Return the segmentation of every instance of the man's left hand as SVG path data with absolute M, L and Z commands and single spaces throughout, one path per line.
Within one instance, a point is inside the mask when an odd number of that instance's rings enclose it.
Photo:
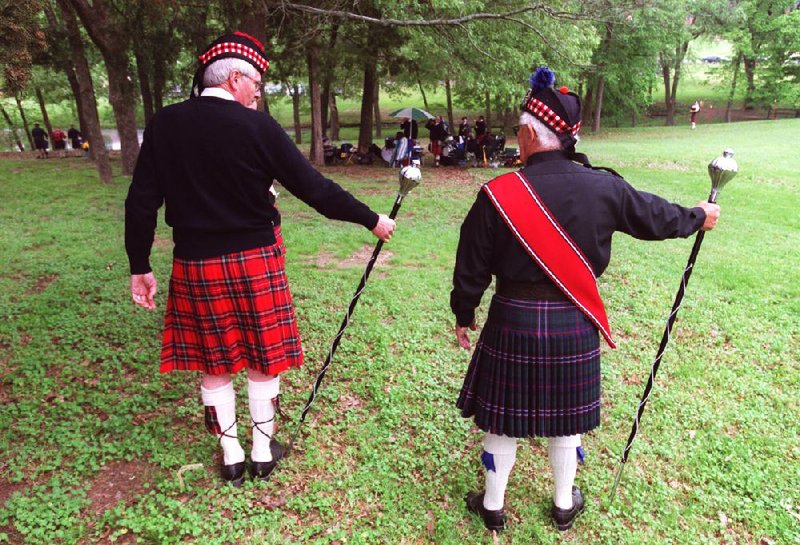
M 467 326 L 461 326 L 456 323 L 455 329 L 456 337 L 458 342 L 461 347 L 467 350 L 471 348 L 469 337 L 467 331 L 470 330 L 474 331 L 477 330 L 477 325 L 474 319 L 471 325 Z

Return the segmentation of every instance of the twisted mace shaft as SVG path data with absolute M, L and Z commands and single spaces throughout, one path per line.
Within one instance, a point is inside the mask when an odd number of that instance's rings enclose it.
M 313 385 L 312 390 L 306 403 L 303 408 L 295 428 L 288 443 L 286 456 L 291 452 L 298 434 L 316 398 L 325 376 L 333 360 L 334 355 L 343 335 L 344 331 L 349 324 L 355 308 L 361 295 L 365 288 L 368 279 L 384 244 L 384 240 L 379 240 L 376 245 L 348 307 L 339 329 L 331 344 L 328 354 L 318 375 Z M 391 219 L 395 219 L 404 197 L 403 193 L 398 193 L 389 217 Z
M 683 300 L 690 277 L 698 254 L 706 232 L 701 230 L 697 234 L 686 266 L 683 272 L 682 279 L 664 330 L 644 391 L 641 397 L 628 439 L 620 460 L 616 473 L 609 500 L 609 506 L 614 501 L 617 488 L 634 441 L 639 429 L 641 419 L 650 396 L 661 361 L 670 339 L 672 329 Z M 715 203 L 718 195 L 718 187 L 713 187 L 707 202 Z

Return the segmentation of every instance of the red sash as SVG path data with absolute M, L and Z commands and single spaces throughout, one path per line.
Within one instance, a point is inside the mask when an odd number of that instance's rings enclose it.
M 499 213 L 523 247 L 547 275 L 561 290 L 597 327 L 611 348 L 616 348 L 612 338 L 603 302 L 598 291 L 597 284 L 592 268 L 575 243 L 558 223 L 531 186 L 518 171 L 500 176 L 485 184 L 483 188 Z

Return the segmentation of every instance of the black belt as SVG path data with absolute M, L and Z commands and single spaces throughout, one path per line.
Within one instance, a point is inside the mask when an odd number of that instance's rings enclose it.
M 557 286 L 548 280 L 536 282 L 517 282 L 497 277 L 496 286 L 496 293 L 501 296 L 513 299 L 534 300 L 561 301 L 567 301 L 569 300 Z

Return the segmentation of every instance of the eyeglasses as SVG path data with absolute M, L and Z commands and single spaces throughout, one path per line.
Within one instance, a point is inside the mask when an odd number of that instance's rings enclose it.
M 262 81 L 254 79 L 246 74 L 242 73 L 239 74 L 251 81 L 254 85 L 255 89 L 260 90 L 262 89 L 263 83 Z

